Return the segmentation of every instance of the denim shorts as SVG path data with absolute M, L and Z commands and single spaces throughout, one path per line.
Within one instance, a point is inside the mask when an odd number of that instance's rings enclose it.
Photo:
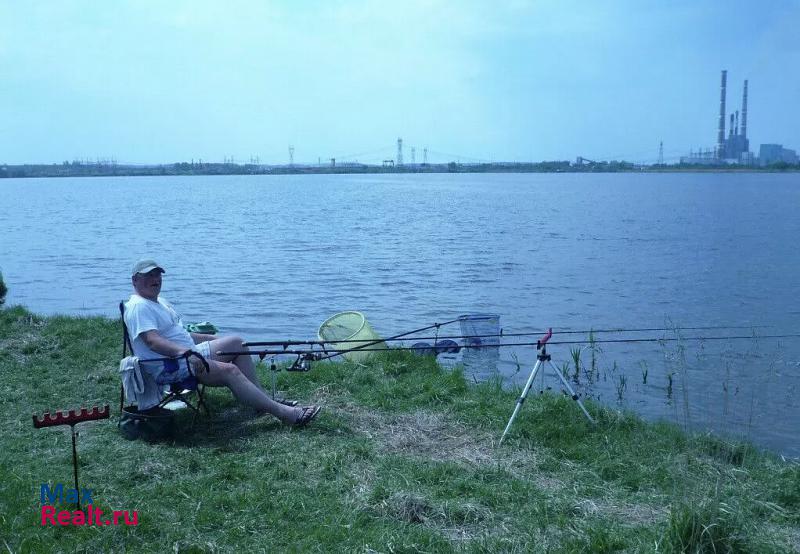
M 162 362 L 162 369 L 155 377 L 156 383 L 160 385 L 172 384 L 176 384 L 192 377 L 186 358 L 176 358 Z
M 161 385 L 168 384 L 172 384 L 184 382 L 185 380 L 193 377 L 188 365 L 192 363 L 192 358 L 187 359 L 183 358 L 177 358 L 162 362 L 163 366 L 155 377 L 156 383 Z M 206 341 L 193 346 L 191 350 L 203 356 L 207 361 L 211 361 L 210 346 L 210 341 Z

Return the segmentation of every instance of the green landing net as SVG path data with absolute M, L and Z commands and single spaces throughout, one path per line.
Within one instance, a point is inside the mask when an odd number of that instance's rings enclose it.
M 318 333 L 319 339 L 323 341 L 346 341 L 335 343 L 334 347 L 340 352 L 365 345 L 364 348 L 370 350 L 387 348 L 386 342 L 378 342 L 374 344 L 369 343 L 373 341 L 381 341 L 382 339 L 372 328 L 362 313 L 355 311 L 345 311 L 337 314 L 327 319 L 320 327 Z M 352 351 L 342 355 L 349 360 L 359 362 L 365 360 L 374 352 L 368 351 Z

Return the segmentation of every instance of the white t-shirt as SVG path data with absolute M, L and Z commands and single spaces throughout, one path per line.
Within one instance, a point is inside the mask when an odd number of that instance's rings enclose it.
M 124 320 L 132 340 L 134 355 L 143 359 L 165 357 L 150 349 L 144 341 L 141 334 L 150 330 L 155 330 L 164 338 L 187 348 L 192 348 L 195 344 L 190 334 L 185 330 L 181 318 L 168 301 L 160 296 L 157 302 L 146 299 L 136 294 L 132 294 L 130 298 L 125 304 Z

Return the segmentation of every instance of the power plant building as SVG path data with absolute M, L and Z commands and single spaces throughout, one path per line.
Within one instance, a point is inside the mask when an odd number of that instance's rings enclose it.
M 688 156 L 683 156 L 680 160 L 681 164 L 704 165 L 711 165 L 736 164 L 753 165 L 757 163 L 764 166 L 776 163 L 799 164 L 800 160 L 796 151 L 784 148 L 779 144 L 761 144 L 758 159 L 750 150 L 747 135 L 748 95 L 748 80 L 744 80 L 741 110 L 726 114 L 727 76 L 727 70 L 722 70 L 721 75 L 719 117 L 717 131 L 717 141 L 714 148 L 702 148 L 695 152 L 691 150 Z
M 749 141 L 747 137 L 747 116 L 748 80 L 744 80 L 743 96 L 741 110 L 741 128 L 740 124 L 740 114 L 738 110 L 730 114 L 730 123 L 728 133 L 726 137 L 726 105 L 727 71 L 723 69 L 721 78 L 720 107 L 716 154 L 717 160 L 727 160 L 748 163 L 753 161 L 749 151 Z
M 798 164 L 798 158 L 797 153 L 793 150 L 783 148 L 783 146 L 779 144 L 763 144 L 760 146 L 759 157 L 759 161 L 760 165 L 767 165 L 784 162 L 790 164 Z
M 741 112 L 737 110 L 727 116 L 726 109 L 727 83 L 727 71 L 723 70 L 721 74 L 720 101 L 716 146 L 712 149 L 701 149 L 696 152 L 690 152 L 689 156 L 681 157 L 681 163 L 703 165 L 734 164 L 754 164 L 754 157 L 749 148 L 749 141 L 747 137 L 747 120 L 748 80 L 744 82 Z M 728 125 L 726 134 L 726 124 Z

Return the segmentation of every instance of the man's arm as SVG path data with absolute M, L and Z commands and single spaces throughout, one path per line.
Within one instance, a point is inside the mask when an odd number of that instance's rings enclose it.
M 175 343 L 164 338 L 155 330 L 150 330 L 141 333 L 140 335 L 147 346 L 152 350 L 157 353 L 167 357 L 177 357 L 183 355 L 188 349 L 184 346 Z
M 195 344 L 198 344 L 202 342 L 211 341 L 220 338 L 216 335 L 196 333 L 190 333 L 190 334 Z

